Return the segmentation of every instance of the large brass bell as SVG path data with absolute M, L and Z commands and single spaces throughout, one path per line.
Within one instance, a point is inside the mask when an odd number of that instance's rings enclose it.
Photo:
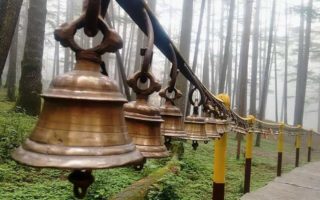
M 79 60 L 76 65 L 73 71 L 55 78 L 52 82 L 48 90 L 43 94 L 44 102 L 43 108 L 35 129 L 23 145 L 16 150 L 13 154 L 13 158 L 21 163 L 37 167 L 47 167 L 77 169 L 88 169 L 107 168 L 126 165 L 138 161 L 142 159 L 141 155 L 136 149 L 127 133 L 127 127 L 124 119 L 123 106 L 126 100 L 119 91 L 118 87 L 107 77 L 100 74 L 99 69 L 99 64 L 89 61 Z
M 206 122 L 204 117 L 199 116 L 199 99 L 198 101 L 197 97 L 193 103 L 192 96 L 196 89 L 195 87 L 190 93 L 189 98 L 190 102 L 193 106 L 193 114 L 185 118 L 185 130 L 187 133 L 187 139 L 192 140 L 192 145 L 194 150 L 196 150 L 198 146 L 198 141 L 203 141 L 206 143 L 208 143 L 209 138 L 207 137 L 205 127 Z
M 56 77 L 51 83 L 50 87 L 42 96 L 44 100 L 43 108 L 36 126 L 29 138 L 18 149 L 14 151 L 12 155 L 15 160 L 23 164 L 36 167 L 45 167 L 71 169 L 75 171 L 68 178 L 74 185 L 74 192 L 77 197 L 83 198 L 89 185 L 94 181 L 91 171 L 93 169 L 110 168 L 143 162 L 143 158 L 141 154 L 136 148 L 128 134 L 124 116 L 123 105 L 127 101 L 120 92 L 115 82 L 100 73 L 101 55 L 107 52 L 114 52 L 122 47 L 122 41 L 119 35 L 109 28 L 100 16 L 97 23 L 104 36 L 102 43 L 98 46 L 94 48 L 86 50 L 79 47 L 74 41 L 74 35 L 76 31 L 84 26 L 85 14 L 84 14 L 70 24 L 64 24 L 55 31 L 55 37 L 63 45 L 70 48 L 76 52 L 77 62 L 73 71 Z
M 140 71 L 136 73 L 128 80 L 128 84 L 133 90 L 137 96 L 137 100 L 132 102 L 127 103 L 124 107 L 125 113 L 125 118 L 128 126 L 128 130 L 129 134 L 132 138 L 137 147 L 145 158 L 160 158 L 169 156 L 169 153 L 164 145 L 164 138 L 161 132 L 161 123 L 164 121 L 161 117 L 159 108 L 153 106 L 148 103 L 148 97 L 153 93 L 161 89 L 161 85 L 156 81 L 154 77 L 149 70 L 152 60 L 153 48 L 154 42 L 153 38 L 154 34 L 152 25 L 149 17 L 147 13 L 148 12 L 144 12 L 146 17 L 148 38 L 148 48 L 144 51 L 142 51 L 142 56 L 144 56 L 143 63 Z
M 160 107 L 160 111 L 161 115 L 164 120 L 161 127 L 163 135 L 165 136 L 165 144 L 169 150 L 171 146 L 171 139 L 185 139 L 187 135 L 184 129 L 184 117 L 182 113 L 179 108 L 175 104 L 175 100 L 176 100 L 182 97 L 182 92 L 175 88 L 176 79 L 178 74 L 177 65 L 177 60 L 174 49 L 172 45 L 170 45 L 172 53 L 172 66 L 170 76 L 171 80 L 169 81 L 168 86 L 160 91 L 159 94 L 161 97 L 165 99 L 165 104 Z

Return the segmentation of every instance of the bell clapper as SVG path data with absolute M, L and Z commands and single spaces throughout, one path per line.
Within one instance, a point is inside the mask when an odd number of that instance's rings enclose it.
M 87 190 L 94 181 L 94 178 L 92 174 L 91 170 L 75 170 L 68 176 L 68 180 L 73 184 L 73 188 L 74 196 L 80 199 L 82 199 L 86 196 Z
M 172 138 L 167 136 L 165 136 L 165 145 L 168 151 L 169 150 L 170 150 L 172 145 L 171 140 L 172 142 Z
M 198 141 L 192 141 L 192 144 L 193 150 L 197 150 L 198 146 L 199 146 Z
M 146 162 L 147 161 L 146 158 L 143 158 L 142 162 L 135 165 L 133 165 L 133 168 L 137 171 L 141 171 L 143 169 Z

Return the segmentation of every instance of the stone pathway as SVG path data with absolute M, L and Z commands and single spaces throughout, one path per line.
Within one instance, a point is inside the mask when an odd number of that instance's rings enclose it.
M 257 190 L 247 194 L 242 197 L 241 200 L 320 200 L 320 162 L 313 162 L 315 163 L 310 163 L 298 168 L 297 168 L 286 174 L 283 174 L 282 177 L 278 177 L 267 185 Z

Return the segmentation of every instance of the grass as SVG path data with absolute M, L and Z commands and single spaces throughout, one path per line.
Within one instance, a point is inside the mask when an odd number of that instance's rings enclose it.
M 0 91 L 0 200 L 31 200 L 36 199 L 61 200 L 74 199 L 72 195 L 72 187 L 67 180 L 69 171 L 65 170 L 45 169 L 37 169 L 19 165 L 10 158 L 10 152 L 19 145 L 32 130 L 37 119 L 29 116 L 11 111 L 14 104 L 6 101 L 4 97 L 4 92 Z M 212 191 L 213 157 L 214 146 L 212 142 L 206 145 L 201 143 L 197 151 L 193 150 L 190 142 L 184 144 L 185 148 L 185 152 L 181 161 L 181 173 L 174 175 L 167 175 L 157 184 L 151 188 L 147 199 L 156 200 L 174 200 L 178 199 L 185 200 L 207 200 L 211 199 Z M 148 161 L 144 169 L 140 173 L 130 168 L 122 168 L 106 170 L 94 170 L 95 182 L 90 188 L 86 199 L 95 200 L 105 200 L 117 193 L 134 182 L 146 176 L 153 171 L 165 165 L 168 159 L 162 159 Z M 254 148 L 254 156 L 252 166 L 252 176 L 251 189 L 255 190 L 265 185 L 270 181 L 274 179 L 276 174 L 276 140 L 272 138 L 262 140 L 262 144 L 260 148 Z M 242 195 L 243 189 L 244 165 L 244 160 L 243 155 L 240 160 L 235 160 L 236 144 L 235 136 L 230 134 L 228 141 L 228 156 L 226 182 L 226 199 L 231 200 L 239 199 Z M 294 148 L 291 140 L 285 146 L 286 151 L 284 155 L 284 171 L 286 172 L 293 169 L 294 157 Z M 305 163 L 304 148 L 301 153 L 302 164 Z M 315 154 L 314 159 L 318 160 L 319 156 Z

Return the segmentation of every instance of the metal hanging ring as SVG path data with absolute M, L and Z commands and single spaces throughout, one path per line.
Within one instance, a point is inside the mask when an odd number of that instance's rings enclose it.
M 147 9 L 143 9 L 143 14 L 144 12 L 145 19 L 144 19 L 146 24 L 147 30 L 148 41 L 146 50 L 143 61 L 141 69 L 141 73 L 142 71 L 144 74 L 148 73 L 149 69 L 151 65 L 153 55 L 154 41 L 154 31 L 152 23 L 149 15 L 146 10 Z
M 177 59 L 175 51 L 172 44 L 170 44 L 170 48 L 172 55 L 172 66 L 170 74 L 171 81 L 170 79 L 169 84 L 169 92 L 170 92 L 175 89 L 176 79 L 178 75 L 179 71 L 178 73 L 177 63 Z
M 54 35 L 55 35 L 55 39 L 60 42 L 62 46 L 66 47 L 70 47 L 73 51 L 77 53 L 81 51 L 85 51 L 85 49 L 81 48 L 75 41 L 74 36 L 76 33 L 76 31 L 84 27 L 85 23 L 85 15 L 83 14 L 77 19 L 70 23 L 65 23 L 55 30 Z M 104 19 L 101 18 L 103 17 L 99 17 L 98 20 L 98 28 L 102 33 L 104 37 L 100 45 L 97 46 L 86 50 L 87 51 L 95 52 L 96 54 L 101 55 L 107 52 L 114 52 L 122 48 L 123 44 L 121 37 L 105 23 Z
M 189 92 L 189 98 L 190 104 L 192 104 L 194 106 L 200 106 L 204 104 L 205 98 L 205 97 L 201 91 L 195 87 Z M 193 95 L 195 91 L 196 91 L 198 90 L 200 94 L 200 100 L 198 105 L 196 105 L 193 99 Z
M 157 80 L 155 78 L 150 72 L 145 73 L 141 72 L 136 72 L 138 73 L 133 74 L 133 76 L 127 81 L 128 85 L 132 88 L 135 93 L 148 96 L 156 91 L 158 92 L 161 88 L 161 86 Z M 144 89 L 141 89 L 138 84 L 141 79 L 144 78 L 145 78 L 150 81 L 148 88 Z
M 178 99 L 182 97 L 183 96 L 181 91 L 174 87 L 172 91 L 170 91 L 170 86 L 167 86 L 167 87 L 163 89 L 159 92 L 159 97 L 160 95 L 163 99 L 164 98 L 169 101 L 173 102 Z M 173 95 L 171 96 L 168 95 L 171 94 L 173 93 Z

